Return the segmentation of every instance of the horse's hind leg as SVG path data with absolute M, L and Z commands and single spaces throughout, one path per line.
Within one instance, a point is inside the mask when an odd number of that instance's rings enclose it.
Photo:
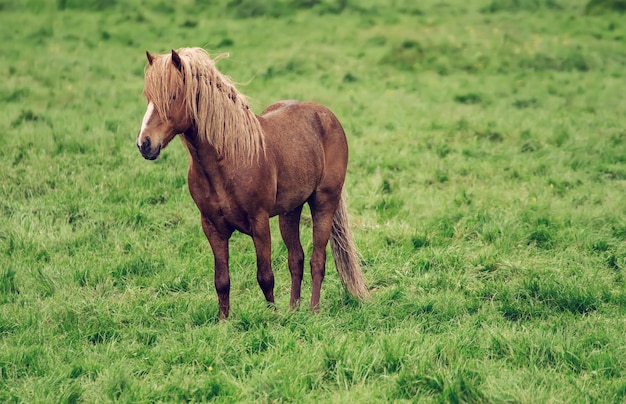
M 274 275 L 271 266 L 271 238 L 269 220 L 268 214 L 261 217 L 257 217 L 252 224 L 252 236 L 256 252 L 257 266 L 257 279 L 267 301 L 270 306 L 274 306 Z
M 290 309 L 293 310 L 299 306 L 301 291 L 301 286 L 303 275 L 304 254 L 300 240 L 300 235 L 299 228 L 302 206 L 300 206 L 292 211 L 279 216 L 279 223 L 281 235 L 288 252 L 288 264 L 291 276 L 291 288 Z
M 309 204 L 311 209 L 313 224 L 313 249 L 310 263 L 311 267 L 312 285 L 312 290 L 311 303 L 310 307 L 312 311 L 317 312 L 319 308 L 319 304 L 321 292 L 321 286 L 325 275 L 326 249 L 330 236 L 333 221 L 340 195 L 328 192 L 321 192 L 318 190 Z

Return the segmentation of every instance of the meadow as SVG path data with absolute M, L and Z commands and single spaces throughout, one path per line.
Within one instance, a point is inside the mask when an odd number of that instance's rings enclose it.
M 175 2 L 156 0 L 0 0 L 0 290 L 0 402 L 157 402 L 582 402 L 623 403 L 626 399 L 626 25 L 621 1 L 545 0 L 390 1 L 374 0 L 183 0 Z M 329 258 L 319 314 L 288 310 L 289 280 L 286 250 L 272 221 L 277 312 L 267 309 L 255 276 L 255 252 L 250 238 L 237 233 L 231 241 L 231 318 L 219 322 L 210 250 L 186 185 L 188 155 L 177 139 L 153 162 L 142 159 L 134 143 L 147 104 L 142 96 L 145 49 L 157 53 L 188 46 L 205 47 L 212 55 L 231 54 L 217 66 L 236 81 L 255 112 L 280 99 L 312 100 L 330 107 L 345 126 L 351 153 L 346 183 L 352 227 L 372 298 L 359 303 L 344 292 Z M 311 250 L 310 217 L 301 224 L 306 255 Z M 303 300 L 310 297 L 310 276 L 304 276 Z

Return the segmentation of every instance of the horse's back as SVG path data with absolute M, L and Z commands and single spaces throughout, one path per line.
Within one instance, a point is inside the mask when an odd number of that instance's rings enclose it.
M 332 111 L 320 104 L 312 102 L 302 102 L 289 100 L 273 103 L 265 109 L 261 116 L 262 123 L 269 124 L 265 135 L 269 137 L 279 137 L 283 142 L 285 136 L 291 137 L 315 135 L 327 153 L 330 147 L 337 150 L 343 150 L 347 153 L 347 143 L 344 131 L 339 121 Z

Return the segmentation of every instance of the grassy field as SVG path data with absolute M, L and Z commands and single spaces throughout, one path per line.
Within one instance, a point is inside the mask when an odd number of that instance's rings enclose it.
M 231 1 L 89 0 L 0 0 L 0 111 L 0 402 L 9 402 L 301 402 L 625 402 L 626 393 L 626 20 L 618 8 L 581 0 L 354 1 L 336 0 Z M 186 186 L 187 155 L 181 143 L 175 140 L 155 163 L 143 160 L 133 143 L 146 107 L 142 94 L 145 51 L 161 52 L 185 46 L 202 46 L 214 54 L 230 52 L 219 68 L 237 81 L 256 112 L 278 99 L 314 100 L 330 107 L 345 125 L 351 149 L 347 186 L 352 224 L 372 298 L 362 304 L 345 295 L 330 261 L 319 314 L 288 312 L 289 282 L 286 252 L 273 221 L 273 254 L 278 312 L 267 311 L 255 274 L 255 256 L 251 238 L 236 234 L 231 241 L 231 319 L 219 323 L 210 250 Z M 311 247 L 310 220 L 303 221 L 303 241 L 308 255 Z M 309 277 L 304 278 L 304 299 L 310 295 Z

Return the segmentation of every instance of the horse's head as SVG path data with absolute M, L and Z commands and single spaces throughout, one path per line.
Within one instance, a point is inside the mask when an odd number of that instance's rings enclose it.
M 192 124 L 192 119 L 188 113 L 185 98 L 183 71 L 184 65 L 178 53 L 172 50 L 171 55 L 166 54 L 154 56 L 146 52 L 149 65 L 146 70 L 145 79 L 144 95 L 147 99 L 148 105 L 137 139 L 137 147 L 144 158 L 154 160 L 159 156 L 160 152 L 177 134 L 182 133 L 189 129 Z

